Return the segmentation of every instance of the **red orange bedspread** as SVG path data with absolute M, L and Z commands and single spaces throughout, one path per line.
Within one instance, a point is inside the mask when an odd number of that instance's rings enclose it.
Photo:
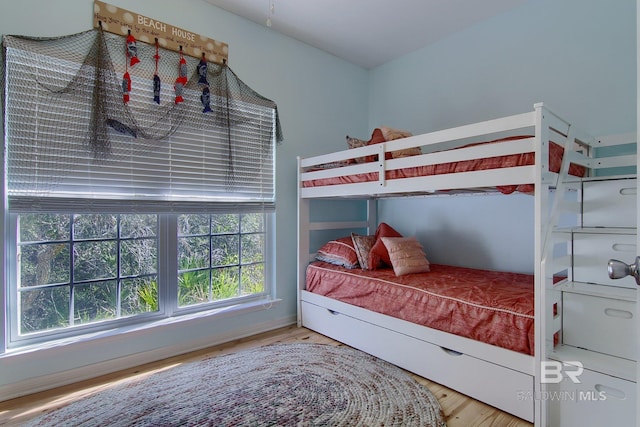
M 307 267 L 306 290 L 377 312 L 440 330 L 531 355 L 534 349 L 534 282 L 532 275 L 481 270 L 443 265 L 431 264 L 431 272 L 396 277 L 392 269 L 371 270 L 349 269 L 316 260 Z

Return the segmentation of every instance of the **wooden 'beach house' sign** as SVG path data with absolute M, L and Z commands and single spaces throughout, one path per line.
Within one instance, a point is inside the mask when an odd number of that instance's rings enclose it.
M 130 31 L 136 40 L 155 45 L 157 39 L 159 46 L 170 50 L 179 51 L 181 46 L 184 54 L 200 58 L 204 54 L 207 61 L 220 64 L 228 62 L 228 44 L 214 40 L 124 9 L 103 2 L 98 0 L 94 0 L 94 29 L 102 26 L 103 30 L 116 34 L 127 36 Z

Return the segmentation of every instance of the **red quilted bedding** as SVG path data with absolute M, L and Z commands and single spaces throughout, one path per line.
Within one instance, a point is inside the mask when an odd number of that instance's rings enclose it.
M 532 165 L 534 164 L 534 152 L 524 153 L 446 163 L 442 164 L 421 166 L 386 171 L 386 180 L 463 172 Z M 314 187 L 375 181 L 378 180 L 378 172 L 367 173 L 304 181 L 302 187 Z M 558 144 L 551 142 L 549 146 L 549 170 L 556 173 L 560 171 L 564 149 Z M 527 193 L 531 193 L 535 190 L 533 184 L 525 184 L 523 185 L 507 185 L 496 187 L 499 191 L 505 194 L 510 194 L 515 191 Z M 585 172 L 584 168 L 578 165 L 570 164 L 569 174 L 576 176 L 584 176 Z M 526 138 L 529 136 L 517 136 L 489 142 L 494 143 L 510 140 Z
M 534 280 L 532 275 L 491 271 L 432 264 L 430 272 L 396 277 L 392 269 L 371 270 L 349 269 L 316 260 L 307 267 L 306 287 L 308 291 L 401 319 L 533 356 L 534 346 Z

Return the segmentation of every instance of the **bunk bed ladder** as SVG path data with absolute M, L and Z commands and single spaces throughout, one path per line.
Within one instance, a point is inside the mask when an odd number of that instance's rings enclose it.
M 561 292 L 556 288 L 557 284 L 570 279 L 571 271 L 570 256 L 571 235 L 560 228 L 561 218 L 574 223 L 579 219 L 580 209 L 576 199 L 578 186 L 569 180 L 569 168 L 572 161 L 576 160 L 573 149 L 576 142 L 574 127 L 551 112 L 541 104 L 536 104 L 536 161 L 535 200 L 536 208 L 535 231 L 536 235 L 535 296 L 535 355 L 534 396 L 543 396 L 547 390 L 542 371 L 543 365 L 556 343 L 561 342 L 562 326 L 562 301 Z M 559 172 L 555 174 L 549 171 L 549 145 L 558 137 L 562 138 L 564 154 Z M 545 425 L 548 413 L 547 402 L 541 398 L 534 398 L 534 418 L 536 425 Z

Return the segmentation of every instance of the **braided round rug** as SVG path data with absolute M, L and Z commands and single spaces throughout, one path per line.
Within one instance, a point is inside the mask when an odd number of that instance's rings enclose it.
M 441 427 L 445 425 L 440 405 L 430 391 L 399 368 L 365 353 L 347 347 L 305 343 L 295 344 L 276 344 L 188 363 L 138 379 L 134 379 L 80 400 L 31 420 L 26 425 L 39 426 L 321 426 L 399 426 Z

